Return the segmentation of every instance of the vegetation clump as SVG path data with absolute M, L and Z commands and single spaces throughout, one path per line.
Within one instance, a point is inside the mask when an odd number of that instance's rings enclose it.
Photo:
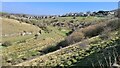
M 3 46 L 8 47 L 6 46 L 11 46 L 13 44 L 9 41 L 5 41 L 2 45 Z

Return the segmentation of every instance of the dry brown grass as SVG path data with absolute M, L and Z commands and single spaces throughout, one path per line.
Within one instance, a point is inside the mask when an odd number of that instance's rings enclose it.
M 30 32 L 38 32 L 40 29 L 38 27 L 25 23 L 19 23 L 19 21 L 11 19 L 4 18 L 0 19 L 3 21 L 1 22 L 0 23 L 2 23 L 2 34 L 10 34 L 17 33 L 25 31 Z

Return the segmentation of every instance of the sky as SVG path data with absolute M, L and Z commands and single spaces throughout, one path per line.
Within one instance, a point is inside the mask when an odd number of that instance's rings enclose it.
M 119 0 L 0 0 L 3 2 L 119 2 Z
M 113 10 L 118 8 L 118 2 L 3 2 L 2 5 L 2 10 L 3 12 L 16 13 L 30 14 L 37 15 L 57 15 L 55 14 L 59 15 L 71 12 L 81 12 L 92 11 L 107 10 Z

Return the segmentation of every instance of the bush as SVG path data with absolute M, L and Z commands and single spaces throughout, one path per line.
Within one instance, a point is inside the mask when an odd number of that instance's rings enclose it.
M 37 34 L 35 34 L 35 38 L 33 39 L 37 39 L 39 35 Z
M 53 22 L 58 22 L 57 18 L 56 20 L 53 20 Z
M 65 40 L 61 41 L 61 42 L 57 44 L 57 48 L 58 48 L 64 47 L 70 44 Z
M 109 35 L 111 31 L 111 28 L 107 27 L 103 29 L 105 30 L 101 33 L 100 38 L 103 40 L 111 39 L 110 38 L 109 36 L 111 35 Z
M 57 22 L 59 21 L 56 19 L 55 20 L 51 20 L 50 23 Z
M 67 33 L 65 34 L 68 36 L 74 32 L 72 31 L 74 30 L 70 31 Z
M 77 32 L 74 32 L 66 38 L 66 41 L 70 44 L 72 44 L 80 41 L 85 38 L 83 33 L 79 32 L 75 31 Z
M 73 33 L 69 35 L 66 39 L 58 44 L 58 46 L 62 46 L 62 47 L 66 46 L 79 42 L 84 39 L 88 37 L 90 38 L 91 37 L 96 36 L 102 33 L 104 29 L 104 24 L 102 23 L 98 24 L 97 24 L 86 27 L 73 32 Z
M 52 52 L 58 49 L 56 46 L 49 46 L 45 48 L 41 51 L 46 54 L 50 52 Z
M 97 25 L 92 25 L 82 29 L 79 31 L 83 31 L 82 32 L 85 36 L 86 37 L 90 37 L 88 38 L 99 35 L 104 29 L 103 24 L 95 24 Z
M 71 20 L 68 22 L 72 23 L 75 21 Z
M 101 36 L 103 37 L 100 38 L 107 39 L 109 38 L 106 36 L 105 35 L 108 35 L 107 33 L 114 29 L 118 29 L 120 26 L 120 25 L 119 21 L 115 20 L 114 21 L 104 22 L 97 24 L 91 25 L 87 27 L 80 29 L 71 33 L 65 40 L 60 42 L 57 46 L 59 46 L 60 48 L 60 46 L 64 47 L 75 43 L 78 42 L 79 42 L 83 39 L 86 38 L 90 38 L 104 33 L 105 34 Z
M 29 20 L 25 20 L 26 23 L 31 23 L 31 21 Z
M 74 32 L 70 35 L 63 41 L 59 42 L 61 43 L 58 43 L 57 47 L 58 45 L 60 48 L 60 46 L 64 47 L 69 45 L 72 44 L 73 44 L 80 41 L 85 38 L 83 33 L 79 32 L 75 31 L 77 32 Z
M 74 19 L 76 19 L 75 15 L 73 18 Z
M 27 57 L 22 57 L 23 62 L 24 61 L 27 60 Z
M 112 29 L 113 30 L 120 28 L 120 20 L 116 19 L 116 20 L 111 21 L 107 23 L 106 27 L 108 27 Z
M 2 45 L 3 46 L 7 46 L 5 47 L 12 45 L 12 43 L 8 41 L 5 41 Z

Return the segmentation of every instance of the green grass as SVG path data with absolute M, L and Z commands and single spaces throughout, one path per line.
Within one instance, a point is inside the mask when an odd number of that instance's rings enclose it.
M 115 32 L 111 32 L 112 35 L 115 35 L 110 38 L 112 39 L 104 40 L 100 39 L 100 37 L 98 36 L 85 40 L 87 41 L 82 41 L 69 46 L 63 48 L 53 52 L 47 54 L 39 57 L 37 57 L 29 61 L 24 62 L 17 65 L 34 65 L 35 62 L 35 65 L 39 65 L 42 66 L 40 65 L 49 66 L 57 66 L 61 65 L 68 66 L 72 65 L 72 64 L 76 66 L 79 65 L 80 65 L 79 62 L 80 61 L 85 59 L 85 60 L 83 63 L 81 61 L 81 66 L 83 64 L 88 64 L 85 62 L 86 61 L 90 62 L 87 60 L 90 58 L 86 59 L 84 58 L 91 56 L 92 58 L 95 59 L 95 63 L 97 60 L 97 58 L 94 58 L 95 56 L 94 52 L 95 53 L 99 56 L 99 51 L 100 53 L 102 49 L 109 49 L 107 48 L 114 46 L 112 47 L 117 46 L 119 46 L 120 39 L 116 34 Z M 89 43 L 85 45 L 84 44 L 84 43 Z M 92 56 L 90 55 L 94 55 L 93 56 Z M 96 65 L 98 65 L 97 63 Z
M 119 48 L 120 48 L 119 44 L 120 40 L 117 42 L 112 43 L 115 45 L 109 44 L 115 47 L 109 47 L 105 49 L 100 51 L 101 52 L 96 52 L 92 54 L 91 55 L 84 58 L 77 62 L 78 63 L 73 64 L 73 66 L 94 66 L 92 65 L 96 66 L 100 66 L 101 65 L 97 62 L 101 61 L 99 62 L 103 65 L 100 67 L 104 66 L 102 67 L 106 66 L 110 66 L 109 63 L 113 63 L 114 63 L 115 59 L 116 58 L 117 58 L 120 53 Z M 109 57 L 111 57 L 111 62 L 110 62 Z M 105 45 L 105 44 L 104 43 L 104 45 Z M 105 58 L 106 58 L 106 59 L 105 60 Z M 107 65 L 107 63 L 108 63 L 108 64 Z
M 24 36 L 20 36 L 8 37 L 4 37 L 2 38 L 2 42 L 9 41 L 11 42 L 15 42 L 28 39 L 31 38 L 35 37 L 33 36 L 35 35 L 28 35 Z
M 0 45 L 0 49 L 4 48 L 4 47 Z
M 49 18 L 45 19 L 41 19 L 35 20 L 37 19 L 30 19 L 35 21 L 31 23 L 37 24 L 42 23 L 44 22 L 45 23 L 51 24 L 52 21 L 58 20 L 58 22 L 67 23 L 68 23 L 72 20 L 73 20 L 75 25 L 76 24 L 83 22 L 94 22 L 92 23 L 97 22 L 98 22 L 105 19 L 105 17 L 95 17 L 92 16 L 88 17 L 76 17 L 76 19 L 73 19 L 73 17 L 58 17 L 55 19 Z
M 3 37 L 3 43 L 4 41 L 8 41 L 12 42 L 12 45 L 7 47 L 2 47 L 1 45 L 0 49 L 2 49 L 2 51 L 0 54 L 2 54 L 4 56 L 3 59 L 3 65 L 32 65 L 49 66 L 61 66 L 59 65 L 65 66 L 69 66 L 74 65 L 72 66 L 85 65 L 85 64 L 92 65 L 87 63 L 84 61 L 88 61 L 90 63 L 88 60 L 89 58 L 95 62 L 93 63 L 97 62 L 97 59 L 95 56 L 97 55 L 99 56 L 102 54 L 100 53 L 99 55 L 100 50 L 102 49 L 109 48 L 109 47 L 118 45 L 117 40 L 119 40 L 120 39 L 117 34 L 116 36 L 117 31 L 112 32 L 111 31 L 109 35 L 110 39 L 104 40 L 99 37 L 99 35 L 95 37 L 89 38 L 86 39 L 72 45 L 70 45 L 66 47 L 56 50 L 54 50 L 54 48 L 57 44 L 65 39 L 67 33 L 71 30 L 66 27 L 55 27 L 48 25 L 47 28 L 48 32 L 42 30 L 42 34 L 39 35 L 37 39 L 33 38 L 35 37 L 34 35 L 40 30 L 38 27 L 31 25 L 34 27 L 28 27 L 28 23 L 27 25 L 23 24 L 21 29 L 19 21 L 12 20 L 7 20 L 7 19 L 6 18 L 5 22 L 8 22 L 3 25 L 7 24 L 8 28 L 3 29 L 4 32 L 2 32 L 7 34 L 11 33 L 14 33 L 25 30 L 27 31 L 31 31 L 31 30 L 36 33 L 31 35 L 19 36 L 7 37 Z M 72 19 L 74 22 L 74 24 L 82 22 L 93 22 L 98 23 L 104 19 L 106 19 L 107 18 L 99 17 L 76 17 L 76 19 L 73 19 L 73 17 L 59 17 L 56 19 L 60 22 L 69 23 Z M 43 23 L 43 20 L 50 22 L 54 19 L 40 19 L 42 20 L 36 20 L 40 22 L 34 22 L 38 24 L 40 23 Z M 42 52 L 41 51 L 47 50 L 48 49 L 52 52 L 46 52 L 46 54 L 45 54 Z M 12 64 L 11 64 L 8 62 L 6 62 L 10 59 L 12 60 L 10 60 Z M 11 31 L 8 29 L 9 28 L 11 28 L 12 26 L 12 30 Z M 94 64 L 97 65 L 98 65 L 98 63 Z M 19 29 L 16 28 L 19 27 Z M 13 21 L 13 23 L 11 22 Z M 94 60 L 95 58 L 96 60 Z M 33 28 L 35 29 L 32 29 Z
M 37 39 L 36 38 L 35 40 L 33 35 L 27 36 L 22 36 L 10 38 L 11 37 L 7 38 L 4 38 L 4 40 L 13 42 L 25 40 L 27 42 L 19 43 L 12 43 L 14 44 L 3 49 L 2 54 L 3 52 L 4 57 L 7 57 L 7 59 L 12 58 L 12 62 L 14 59 L 14 62 L 18 63 L 20 62 L 24 62 L 20 60 L 24 57 L 27 57 L 25 58 L 29 59 L 35 56 L 39 56 L 41 53 L 37 51 L 40 50 L 41 50 L 49 46 L 52 46 L 53 44 L 56 45 L 56 43 L 61 41 L 65 36 L 65 33 L 67 32 L 62 32 L 57 29 L 57 28 L 50 26 L 46 27 L 51 30 L 53 30 L 49 33 L 45 33 L 44 31 L 41 35 L 39 35 Z M 5 65 L 8 64 L 5 59 L 2 60 L 4 60 L 3 64 Z

